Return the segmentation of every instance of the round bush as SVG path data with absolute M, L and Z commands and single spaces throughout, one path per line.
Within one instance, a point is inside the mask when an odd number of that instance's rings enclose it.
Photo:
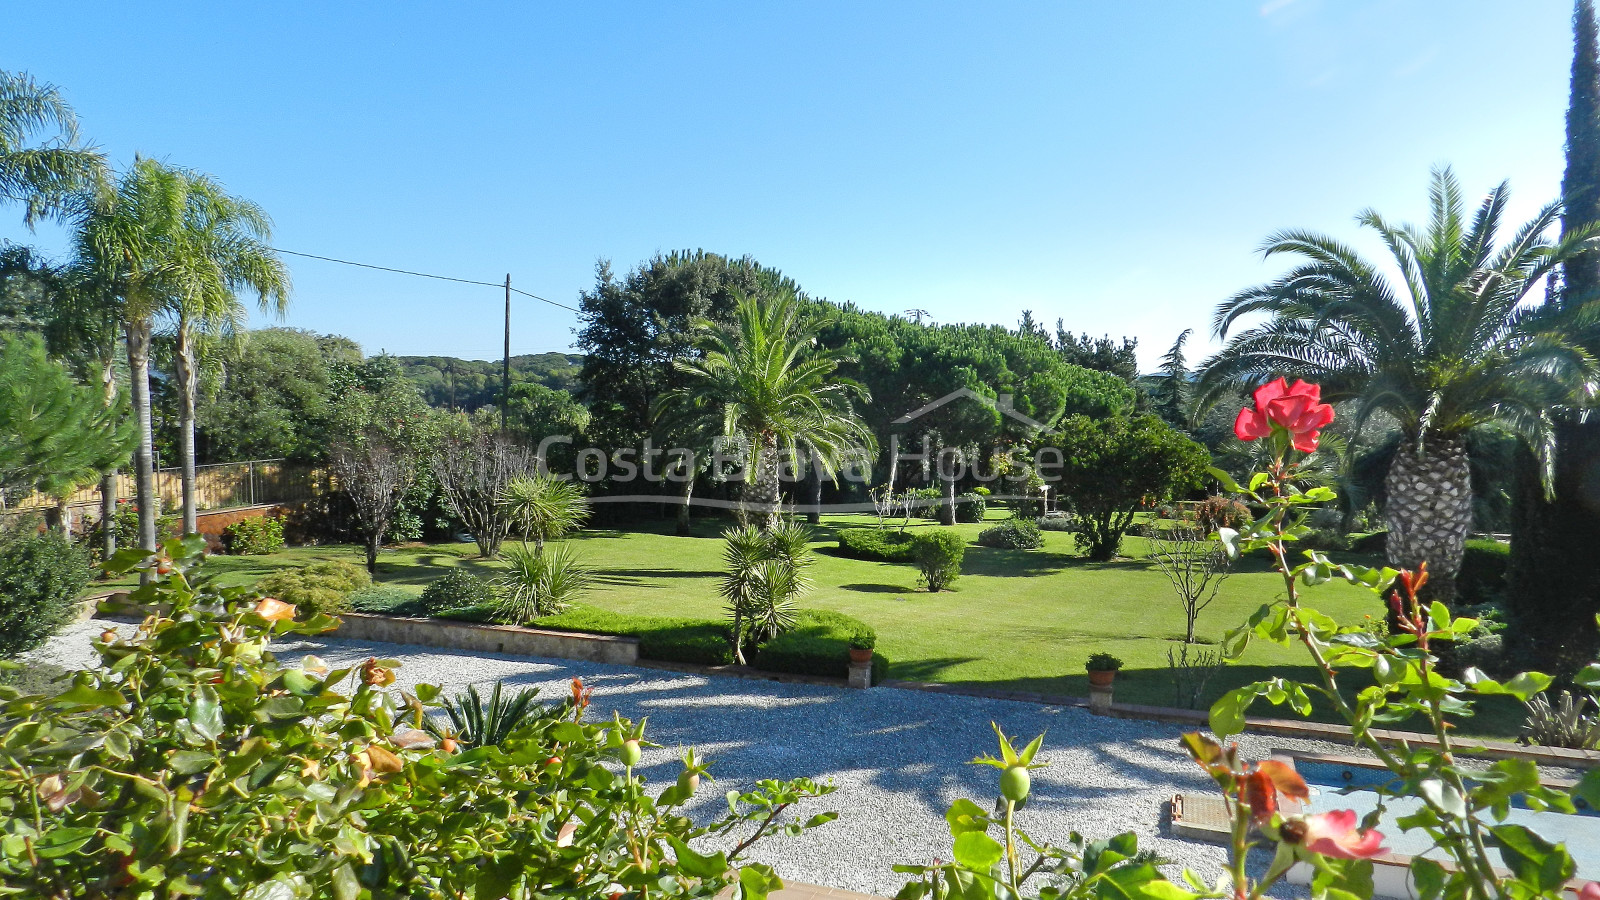
M 923 585 L 931 592 L 942 591 L 959 577 L 961 564 L 964 557 L 965 543 L 956 531 L 945 529 L 924 529 L 914 534 L 912 546 L 913 560 L 920 571 Z
M 0 659 L 38 648 L 63 626 L 73 620 L 77 611 L 77 598 L 87 584 L 90 574 L 88 555 L 54 532 L 10 538 L 0 537 Z
M 296 606 L 298 618 L 305 619 L 320 613 L 335 614 L 348 609 L 350 595 L 371 585 L 371 578 L 364 569 L 346 561 L 326 561 L 298 569 L 281 570 L 265 577 L 256 586 L 260 592 Z
M 420 606 L 429 615 L 468 607 L 493 603 L 496 595 L 493 586 L 486 580 L 460 569 L 453 569 L 429 584 L 421 594 Z
M 984 520 L 987 509 L 987 502 L 985 497 L 974 492 L 961 494 L 956 497 L 955 513 L 956 521 L 962 523 L 980 523 Z
M 1038 524 L 1035 520 L 1012 518 L 996 526 L 983 530 L 976 542 L 982 546 L 1006 549 L 1027 550 L 1038 549 L 1043 546 L 1043 538 Z
M 283 518 L 271 516 L 259 516 L 241 520 L 230 525 L 225 529 L 224 540 L 230 553 L 244 555 L 267 555 L 281 550 L 285 545 Z
M 860 559 L 902 563 L 912 561 L 912 535 L 902 532 L 879 528 L 858 527 L 840 529 L 836 532 L 840 555 Z

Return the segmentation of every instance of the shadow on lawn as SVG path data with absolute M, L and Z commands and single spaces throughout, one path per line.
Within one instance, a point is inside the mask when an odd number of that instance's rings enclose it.
M 914 593 L 916 588 L 901 584 L 875 583 L 853 583 L 838 585 L 839 589 L 850 591 L 866 593 L 884 593 L 907 594 Z
M 689 570 L 658 568 L 619 567 L 595 569 L 592 573 L 594 581 L 605 584 L 628 586 L 641 586 L 653 579 L 680 578 L 713 578 L 723 574 L 713 570 Z

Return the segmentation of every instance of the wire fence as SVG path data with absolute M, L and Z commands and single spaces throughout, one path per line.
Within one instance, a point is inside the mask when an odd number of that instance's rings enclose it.
M 207 511 L 268 504 L 283 504 L 308 500 L 331 490 L 331 478 L 325 468 L 278 459 L 268 459 L 197 466 L 194 474 L 197 510 Z M 154 471 L 154 488 L 162 512 L 180 509 L 182 504 L 182 468 L 166 468 Z M 0 495 L 0 510 L 18 511 L 47 509 L 55 506 L 57 501 L 46 495 L 36 493 L 12 503 Z M 100 484 L 78 490 L 65 501 L 69 507 L 98 509 L 101 504 Z M 115 478 L 116 499 L 132 499 L 136 496 L 135 475 L 125 472 Z

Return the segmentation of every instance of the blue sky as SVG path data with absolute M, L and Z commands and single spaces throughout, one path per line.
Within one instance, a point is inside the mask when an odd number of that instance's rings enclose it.
M 1474 197 L 1504 177 L 1512 180 L 1519 221 L 1559 189 L 1571 4 L 1557 0 L 1279 0 L 1061 3 L 168 4 L 26 4 L 7 10 L 0 64 L 63 86 L 89 136 L 122 163 L 138 152 L 209 172 L 270 211 L 281 248 L 496 282 L 510 272 L 515 285 L 572 306 L 602 257 L 622 271 L 658 251 L 700 247 L 778 266 L 813 294 L 884 311 L 927 308 L 936 320 L 1014 323 L 1023 308 L 1079 331 L 1136 336 L 1147 368 L 1184 327 L 1205 331 L 1217 301 L 1276 272 L 1253 251 L 1274 228 L 1306 225 L 1354 239 L 1353 214 L 1369 205 L 1401 219 L 1421 217 L 1429 166 L 1451 162 Z M 296 285 L 287 324 L 354 337 L 369 351 L 497 357 L 502 299 L 498 292 L 289 258 Z M 575 315 L 520 297 L 514 313 L 513 352 L 567 349 Z M 60 250 L 60 234 L 47 227 L 31 237 L 6 213 L 0 236 Z

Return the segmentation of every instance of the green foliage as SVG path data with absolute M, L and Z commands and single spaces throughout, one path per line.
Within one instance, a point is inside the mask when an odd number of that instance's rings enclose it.
M 1596 715 L 1596 704 L 1592 697 L 1571 691 L 1561 691 L 1556 702 L 1552 703 L 1547 692 L 1541 692 L 1525 702 L 1526 716 L 1519 741 L 1533 745 L 1585 750 L 1600 748 L 1600 716 Z
M 977 543 L 983 546 L 1005 549 L 1027 550 L 1040 549 L 1043 545 L 1043 538 L 1036 520 L 1029 518 L 1019 518 L 1013 517 L 1000 524 L 983 530 L 977 539 Z
M 1073 532 L 1077 530 L 1077 523 L 1075 517 L 1067 515 L 1049 517 L 1041 516 L 1034 520 L 1042 531 L 1065 532 Z
M 0 658 L 8 658 L 39 647 L 61 628 L 75 618 L 79 609 L 78 598 L 90 578 L 90 563 L 86 554 L 55 532 L 39 534 L 0 533 Z
M 984 496 L 974 492 L 956 495 L 955 518 L 958 523 L 980 523 L 984 520 L 987 510 L 987 502 Z
M 601 896 L 616 891 L 710 898 L 731 888 L 740 900 L 757 900 L 782 884 L 768 866 L 743 863 L 742 851 L 696 849 L 696 843 L 745 848 L 775 833 L 797 833 L 835 818 L 830 812 L 796 822 L 785 811 L 833 789 L 807 780 L 762 782 L 727 797 L 727 813 L 698 825 L 683 813 L 697 790 L 692 779 L 652 796 L 626 762 L 628 741 L 644 741 L 644 723 L 584 719 L 590 695 L 575 682 L 572 715 L 531 717 L 504 734 L 498 745 L 462 750 L 420 728 L 439 689 L 420 685 L 413 694 L 392 690 L 394 662 L 373 659 L 354 669 L 331 669 L 313 656 L 285 665 L 267 649 L 270 643 L 331 628 L 326 616 L 298 624 L 242 587 L 217 590 L 199 568 L 202 546 L 169 541 L 154 582 L 134 593 L 133 601 L 172 612 L 152 615 L 131 634 L 94 645 L 103 663 L 54 696 L 25 696 L 0 687 L 5 737 L 0 748 L 0 879 L 21 896 L 88 898 L 142 894 L 220 900 L 279 897 L 410 897 Z M 120 554 L 112 568 L 122 572 L 142 554 Z M 684 770 L 700 775 L 706 767 L 691 755 Z
M 912 534 L 878 528 L 838 528 L 835 533 L 840 555 L 852 558 L 901 563 L 912 563 Z
M 921 573 L 921 582 L 929 592 L 938 592 L 944 590 L 959 577 L 966 546 L 958 532 L 946 529 L 923 529 L 913 533 L 912 552 L 913 561 Z
M 1074 541 L 1090 560 L 1105 561 L 1114 557 L 1138 507 L 1158 503 L 1198 486 L 1210 459 L 1204 448 L 1151 414 L 1104 419 L 1074 416 L 1045 439 L 1045 446 L 1061 451 L 1059 483 L 1062 496 L 1072 503 L 1079 525 Z
M 547 552 L 530 551 L 514 547 L 505 554 L 506 570 L 494 582 L 497 595 L 494 614 L 496 620 L 508 624 L 523 624 L 531 620 L 559 612 L 579 600 L 587 593 L 592 581 L 592 572 L 581 563 L 570 546 L 560 545 Z
M 876 647 L 876 632 L 868 625 L 853 617 L 830 610 L 802 610 L 797 613 L 792 627 L 761 645 L 752 658 L 752 665 L 765 671 L 839 678 L 847 673 L 849 647 L 867 644 L 864 650 Z M 875 679 L 881 676 L 887 665 L 883 657 L 874 657 Z
M 396 356 L 396 361 L 405 377 L 416 386 L 427 403 L 436 408 L 471 412 L 486 407 L 499 407 L 502 391 L 502 361 L 498 358 L 491 360 L 474 360 L 437 356 Z M 583 359 L 580 355 L 553 351 L 539 354 L 514 355 L 510 358 L 513 417 L 520 392 L 527 387 L 562 394 L 574 389 Z
M 1195 505 L 1195 520 L 1203 534 L 1209 535 L 1224 527 L 1239 530 L 1252 518 L 1248 507 L 1234 498 L 1223 495 L 1212 495 Z
M 1475 539 L 1466 542 L 1461 565 L 1456 578 L 1458 595 L 1462 603 L 1471 604 L 1494 602 L 1504 597 L 1511 549 L 1509 544 L 1489 539 Z
M 123 402 L 107 406 L 99 389 L 80 385 L 63 366 L 47 358 L 43 343 L 36 336 L 0 335 L 0 490 L 41 491 L 52 496 L 63 496 L 126 463 L 138 438 Z
M 285 546 L 283 518 L 274 516 L 258 516 L 243 519 L 232 524 L 225 529 L 224 540 L 230 552 L 243 555 L 265 555 L 277 552 Z
M 489 746 L 502 746 L 534 720 L 559 717 L 568 711 L 565 705 L 550 706 L 537 701 L 538 688 L 529 688 L 510 694 L 503 694 L 504 681 L 496 681 L 487 703 L 475 685 L 469 685 L 466 691 L 453 698 L 441 698 L 440 705 L 449 723 L 447 727 L 434 717 L 424 717 L 423 728 L 438 739 L 451 738 L 467 749 Z
M 937 900 L 956 897 L 989 900 L 1105 900 L 1112 897 L 1133 900 L 1194 900 L 1199 895 L 1167 880 L 1158 867 L 1163 862 L 1152 854 L 1138 850 L 1138 836 L 1130 831 L 1104 841 L 1089 841 L 1073 831 L 1060 842 L 1036 840 L 1016 825 L 1015 815 L 1024 810 L 1030 784 L 1029 770 L 1047 767 L 1047 761 L 1035 759 L 1042 745 L 1042 734 L 1019 752 L 995 724 L 1001 755 L 979 757 L 971 763 L 1000 769 L 997 798 L 980 803 L 966 798 L 956 799 L 945 815 L 954 842 L 947 863 L 896 865 L 894 870 L 913 877 L 896 895 L 897 900 Z M 1185 873 L 1191 886 L 1199 886 Z
M 419 599 L 420 608 L 429 615 L 436 615 L 443 612 L 477 606 L 488 606 L 495 602 L 496 594 L 493 586 L 488 581 L 462 569 L 456 568 L 435 579 L 424 589 Z
M 197 410 L 197 444 L 209 461 L 280 458 L 313 463 L 325 461 L 336 401 L 335 372 L 361 366 L 361 349 L 347 338 L 288 328 L 250 330 L 231 350 L 220 373 L 203 378 L 201 397 Z
M 1086 670 L 1092 672 L 1120 670 L 1124 663 L 1123 660 L 1111 654 L 1103 652 L 1096 652 L 1089 655 L 1086 664 Z
M 356 565 L 341 560 L 320 562 L 299 569 L 284 569 L 262 578 L 257 586 L 262 593 L 295 606 L 303 618 L 322 614 L 335 614 L 348 608 L 351 595 L 370 586 L 372 582 L 369 574 Z
M 348 601 L 349 609 L 354 612 L 375 613 L 404 616 L 419 615 L 423 614 L 418 596 L 414 593 L 399 586 L 375 584 L 351 594 Z

